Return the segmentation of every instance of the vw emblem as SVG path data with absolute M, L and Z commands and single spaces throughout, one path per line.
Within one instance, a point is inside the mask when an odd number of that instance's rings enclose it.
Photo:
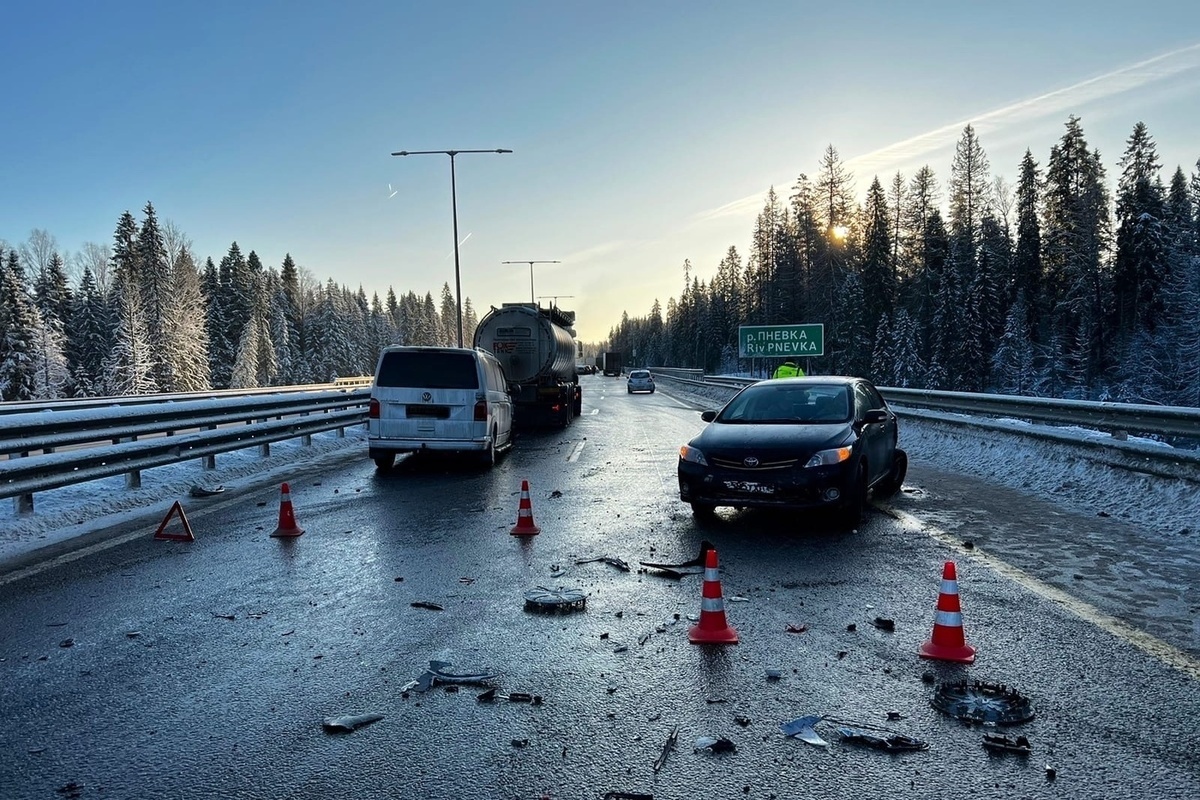
M 744 459 L 743 463 L 745 467 L 752 468 L 757 467 L 760 463 L 758 458 L 752 456 Z
M 430 392 L 427 391 L 422 393 L 422 399 L 425 403 L 431 401 L 432 397 Z

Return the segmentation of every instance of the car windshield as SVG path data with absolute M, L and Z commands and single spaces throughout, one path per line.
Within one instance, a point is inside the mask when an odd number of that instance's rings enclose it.
M 844 385 L 786 385 L 775 384 L 758 387 L 752 386 L 738 394 L 719 414 L 715 421 L 736 424 L 823 424 L 846 422 L 850 417 L 849 389 Z

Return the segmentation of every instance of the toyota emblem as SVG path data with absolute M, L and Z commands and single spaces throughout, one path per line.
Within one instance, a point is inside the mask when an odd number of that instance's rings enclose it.
M 744 459 L 743 463 L 745 467 L 752 468 L 757 467 L 760 462 L 758 458 L 752 456 Z
M 431 401 L 432 397 L 430 392 L 427 391 L 422 393 L 422 399 L 425 403 Z

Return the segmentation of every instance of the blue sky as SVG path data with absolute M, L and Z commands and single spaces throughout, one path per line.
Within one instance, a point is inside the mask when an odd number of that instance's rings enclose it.
M 1043 165 L 1069 114 L 1076 113 L 1114 178 L 1125 139 L 1138 119 L 1147 123 L 1169 173 L 1179 163 L 1191 175 L 1200 152 L 1200 3 L 1194 2 L 862 2 L 456 2 L 78 2 L 8 4 L 0 14 L 5 36 L 3 75 L 4 123 L 0 125 L 0 237 L 19 244 L 33 228 L 47 229 L 68 252 L 89 241 L 109 242 L 121 211 L 139 212 L 147 200 L 191 237 L 198 257 L 219 259 L 233 240 L 276 267 L 287 251 L 316 277 L 374 291 L 433 291 L 454 280 L 449 161 L 445 156 L 391 157 L 396 150 L 506 148 L 514 153 L 458 156 L 457 179 L 463 291 L 479 307 L 529 298 L 529 268 L 502 260 L 561 260 L 535 267 L 535 290 L 577 310 L 580 337 L 597 341 L 627 312 L 637 317 L 681 290 L 685 258 L 705 280 L 731 244 L 743 252 L 770 185 L 786 197 L 799 172 L 815 173 L 822 150 L 831 142 L 854 171 L 860 196 L 873 177 L 930 164 L 944 183 L 961 125 L 974 121 L 994 170 L 1012 179 L 1026 146 Z

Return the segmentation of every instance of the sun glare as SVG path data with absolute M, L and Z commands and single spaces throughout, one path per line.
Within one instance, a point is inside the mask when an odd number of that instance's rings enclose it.
M 837 225 L 832 227 L 832 233 L 835 238 L 839 240 L 843 240 L 847 237 L 849 230 L 847 226 L 841 225 Z

